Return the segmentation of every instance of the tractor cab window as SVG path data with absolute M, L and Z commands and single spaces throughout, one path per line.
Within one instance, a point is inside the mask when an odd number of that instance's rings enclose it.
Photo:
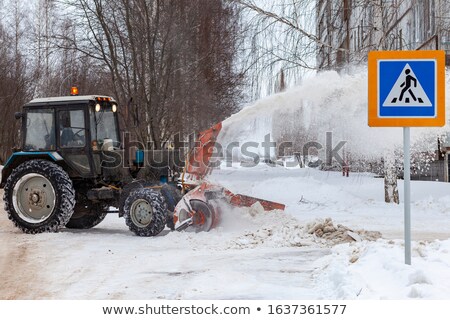
M 115 110 L 110 103 L 103 103 L 99 108 L 90 110 L 91 134 L 92 138 L 91 145 L 94 151 L 103 149 L 104 147 L 116 145 L 119 141 L 117 124 L 116 119 L 116 114 Z
M 55 128 L 54 111 L 50 109 L 41 109 L 36 111 L 32 110 L 29 110 L 26 115 L 26 132 L 24 150 L 27 151 L 55 150 Z
M 64 110 L 59 112 L 59 121 L 60 147 L 84 147 L 86 142 L 86 137 L 84 117 L 84 112 L 81 110 Z

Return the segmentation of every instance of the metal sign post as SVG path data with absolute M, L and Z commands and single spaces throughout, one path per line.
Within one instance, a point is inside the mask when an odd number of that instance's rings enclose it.
M 410 166 L 410 127 L 439 127 L 445 125 L 445 52 L 441 50 L 435 51 L 418 51 L 373 51 L 369 53 L 368 60 L 369 81 L 368 104 L 368 124 L 372 127 L 403 127 L 404 149 L 404 227 L 405 249 L 405 263 L 411 265 L 411 215 Z
M 403 127 L 403 138 L 404 146 L 403 144 L 404 152 L 404 226 L 405 264 L 411 265 L 411 221 L 410 198 L 411 193 L 410 190 L 410 127 Z

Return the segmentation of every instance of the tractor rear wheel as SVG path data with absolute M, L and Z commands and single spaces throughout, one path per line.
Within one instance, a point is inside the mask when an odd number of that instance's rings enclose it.
M 149 237 L 158 235 L 165 227 L 167 219 L 167 208 L 164 199 L 160 193 L 154 190 L 142 188 L 133 191 L 126 199 L 124 205 L 124 215 L 126 223 L 130 230 L 134 232 L 136 235 Z
M 54 163 L 46 160 L 37 159 L 25 162 L 13 170 L 6 183 L 4 197 L 5 209 L 8 214 L 8 218 L 19 228 L 26 233 L 56 232 L 67 223 L 73 214 L 75 202 L 75 193 L 71 179 L 68 175 L 61 167 Z

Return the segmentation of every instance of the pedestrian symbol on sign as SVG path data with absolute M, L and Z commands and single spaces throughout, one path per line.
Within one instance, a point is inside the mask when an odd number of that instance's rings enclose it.
M 394 85 L 391 90 L 389 94 L 386 98 L 382 106 L 385 107 L 432 107 L 432 103 L 425 92 L 414 72 L 407 62 Z
M 405 81 L 401 85 L 403 88 L 398 101 L 402 101 L 404 95 L 406 91 L 408 91 L 414 101 L 419 100 L 419 103 L 423 103 L 423 100 L 420 98 L 416 98 L 411 88 L 411 82 L 414 82 L 414 87 L 417 87 L 417 79 L 410 75 L 410 69 L 406 69 L 405 72 L 406 76 Z M 395 103 L 397 99 L 398 98 L 394 98 L 392 102 Z M 407 97 L 405 102 L 409 102 L 409 97 L 408 99 Z

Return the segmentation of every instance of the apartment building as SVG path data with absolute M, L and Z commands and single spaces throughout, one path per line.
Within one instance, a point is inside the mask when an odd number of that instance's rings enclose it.
M 447 54 L 446 63 L 450 66 L 450 0 L 317 0 L 317 34 L 319 41 L 317 53 L 317 64 L 320 69 L 339 69 L 348 63 L 357 63 L 367 59 L 367 53 L 372 50 L 445 50 Z

